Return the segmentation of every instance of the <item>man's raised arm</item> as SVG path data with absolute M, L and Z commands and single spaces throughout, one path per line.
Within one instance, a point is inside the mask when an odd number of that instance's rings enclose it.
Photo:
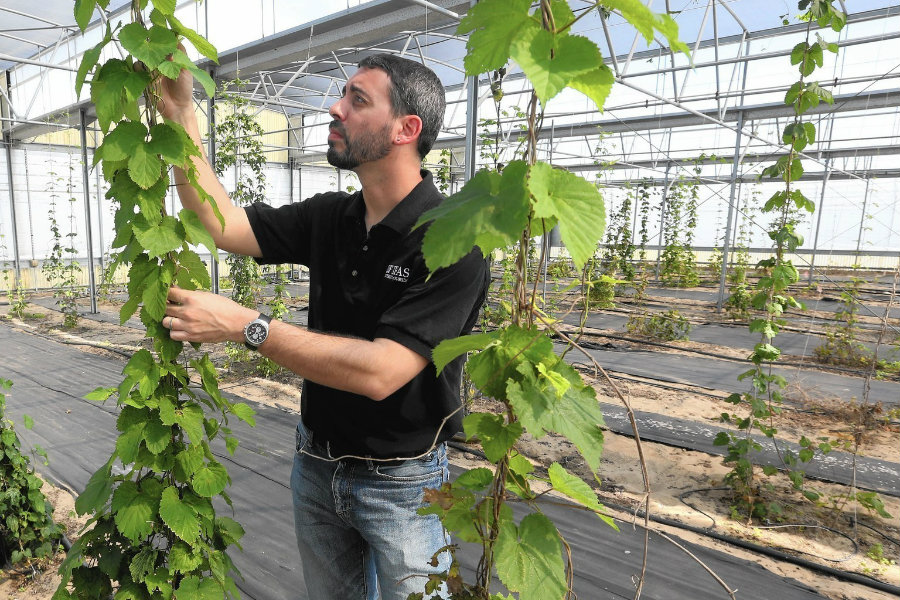
M 234 205 L 209 164 L 201 139 L 192 98 L 193 76 L 183 68 L 177 80 L 160 78 L 159 88 L 160 98 L 158 105 L 159 112 L 167 119 L 182 125 L 201 151 L 202 157 L 192 157 L 201 187 L 214 198 L 225 220 L 224 232 L 208 201 L 201 201 L 197 193 L 189 183 L 183 169 L 174 168 L 176 189 L 184 207 L 195 211 L 219 248 L 229 252 L 257 257 L 261 256 L 262 252 L 243 209 Z

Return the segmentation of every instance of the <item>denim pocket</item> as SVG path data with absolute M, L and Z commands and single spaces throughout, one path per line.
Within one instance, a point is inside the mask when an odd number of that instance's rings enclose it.
M 385 479 L 396 481 L 415 481 L 438 480 L 438 484 L 446 475 L 446 454 L 443 445 L 423 457 L 404 461 L 395 465 L 388 465 L 375 463 L 375 473 Z
M 310 444 L 311 438 L 301 419 L 295 431 L 295 452 L 300 453 Z

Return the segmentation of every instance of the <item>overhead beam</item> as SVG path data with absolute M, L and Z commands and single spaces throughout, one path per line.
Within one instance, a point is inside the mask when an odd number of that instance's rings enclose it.
M 392 0 L 375 0 L 222 53 L 217 66 L 210 61 L 200 61 L 199 66 L 204 69 L 216 68 L 217 78 L 224 80 L 234 79 L 238 73 L 238 67 L 242 73 L 279 69 L 294 62 L 302 62 L 314 57 L 326 55 L 347 47 L 349 42 L 356 46 L 366 46 L 380 41 L 406 30 L 420 30 L 454 24 L 455 20 L 446 14 L 404 1 Z M 469 0 L 433 0 L 432 4 L 441 9 L 457 14 L 464 14 L 469 9 Z
M 555 140 L 597 135 L 601 132 L 614 134 L 706 125 L 710 124 L 709 120 L 694 114 L 679 112 L 666 115 L 617 119 L 605 119 L 574 125 L 555 125 L 553 134 Z M 851 94 L 835 96 L 834 106 L 822 103 L 817 107 L 809 110 L 806 114 L 829 114 L 839 109 L 841 113 L 862 110 L 870 110 L 900 106 L 900 89 L 866 94 Z M 751 121 L 781 117 L 790 117 L 794 115 L 793 108 L 781 102 L 761 105 L 732 107 L 722 120 L 726 122 L 736 122 L 742 113 L 745 121 Z M 325 152 L 302 153 L 291 151 L 291 156 L 297 164 L 321 162 L 325 160 Z M 437 140 L 434 149 L 457 148 L 463 147 L 466 139 L 462 136 Z M 697 111 L 713 119 L 718 119 L 718 108 L 712 108 L 705 111 Z M 546 128 L 539 133 L 539 139 L 549 139 L 551 132 Z M 811 151 L 806 153 L 815 156 L 820 151 Z M 854 151 L 857 156 L 862 152 Z

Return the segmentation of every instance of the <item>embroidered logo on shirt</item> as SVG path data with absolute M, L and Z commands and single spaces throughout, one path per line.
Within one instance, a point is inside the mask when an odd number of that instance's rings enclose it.
M 410 267 L 403 267 L 395 265 L 388 265 L 384 277 L 388 279 L 400 282 L 408 282 Z

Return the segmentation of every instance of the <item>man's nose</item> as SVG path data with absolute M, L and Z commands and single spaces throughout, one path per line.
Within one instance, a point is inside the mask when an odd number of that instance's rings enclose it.
M 334 102 L 329 109 L 329 114 L 333 119 L 343 120 L 343 115 L 342 106 L 343 97 Z

